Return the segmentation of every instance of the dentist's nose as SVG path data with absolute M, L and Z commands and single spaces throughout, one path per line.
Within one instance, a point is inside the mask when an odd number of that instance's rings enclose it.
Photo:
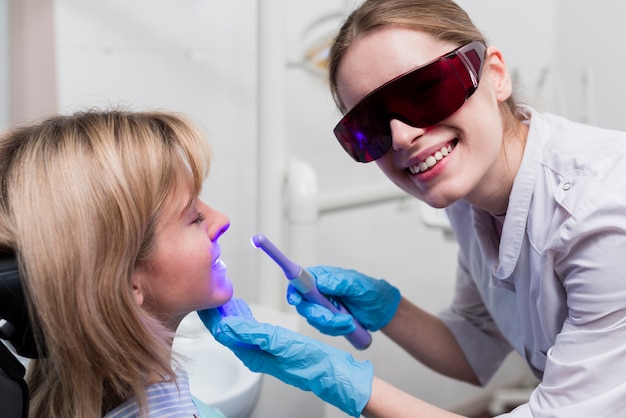
M 405 150 L 410 148 L 414 142 L 426 132 L 426 128 L 421 128 L 412 126 L 398 119 L 391 119 L 389 123 L 392 137 L 392 148 L 395 150 Z

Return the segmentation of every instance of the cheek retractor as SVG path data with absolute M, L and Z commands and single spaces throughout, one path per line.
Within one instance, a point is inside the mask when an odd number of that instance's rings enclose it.
M 342 305 L 336 301 L 332 302 L 318 290 L 314 277 L 299 265 L 291 260 L 276 247 L 268 238 L 263 235 L 255 235 L 250 239 L 253 245 L 261 249 L 280 266 L 291 285 L 295 287 L 303 296 L 307 300 L 325 307 L 334 313 L 341 313 L 351 315 L 349 311 Z M 369 332 L 353 318 L 354 322 L 356 326 L 356 330 L 345 336 L 355 348 L 361 350 L 365 349 L 370 345 L 372 340 Z

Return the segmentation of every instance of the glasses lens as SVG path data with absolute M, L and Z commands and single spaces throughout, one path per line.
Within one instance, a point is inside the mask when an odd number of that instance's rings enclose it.
M 395 91 L 390 93 L 386 99 L 387 106 L 387 125 L 390 118 L 396 118 L 416 127 L 424 127 L 431 126 L 445 119 L 454 113 L 464 103 L 466 96 L 465 88 L 450 63 L 446 61 L 439 61 L 412 73 L 407 74 Z
M 391 148 L 391 133 L 389 123 L 385 117 L 386 113 L 385 109 L 380 106 L 376 106 L 376 101 L 364 102 L 346 115 L 339 124 L 335 127 L 334 132 L 339 142 L 348 154 L 358 162 L 370 162 L 384 155 Z
M 344 116 L 334 129 L 335 135 L 342 146 L 353 159 L 359 162 L 369 162 L 379 158 L 391 149 L 392 142 L 390 124 L 390 119 L 397 119 L 416 127 L 424 127 L 431 126 L 447 118 L 462 106 L 468 96 L 473 93 L 475 86 L 470 90 L 460 77 L 470 79 L 468 74 L 460 74 L 456 71 L 467 71 L 458 55 L 452 53 L 429 64 L 414 70 L 391 81 L 368 95 Z M 478 67 L 483 63 L 479 57 Z

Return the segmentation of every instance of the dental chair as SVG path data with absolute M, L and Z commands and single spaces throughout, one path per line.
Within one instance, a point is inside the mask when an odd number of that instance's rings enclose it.
M 9 344 L 19 356 L 27 358 L 38 358 L 39 354 L 30 322 L 25 299 L 21 284 L 17 262 L 13 255 L 0 253 L 0 339 L 4 340 L 0 342 L 0 410 L 3 418 L 28 418 L 29 391 L 24 379 L 25 368 L 5 343 Z

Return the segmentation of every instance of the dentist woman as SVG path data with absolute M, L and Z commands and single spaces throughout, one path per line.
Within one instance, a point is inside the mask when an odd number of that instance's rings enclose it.
M 518 351 L 540 382 L 528 401 L 504 417 L 618 417 L 626 411 L 626 191 L 626 134 L 583 125 L 518 104 L 512 99 L 511 79 L 502 53 L 487 42 L 464 11 L 451 0 L 367 0 L 349 16 L 332 45 L 329 69 L 332 94 L 344 115 L 333 131 L 342 147 L 358 163 L 374 162 L 396 186 L 432 207 L 445 208 L 459 246 L 455 295 L 448 309 L 433 316 L 400 296 L 400 291 L 389 283 L 343 268 L 318 266 L 308 269 L 317 278 L 319 290 L 342 300 L 354 318 L 371 331 L 380 330 L 420 362 L 445 375 L 473 384 L 486 385 L 510 351 Z M 367 364 L 350 365 L 343 355 L 330 350 L 322 371 L 307 378 L 328 386 L 324 391 L 307 387 L 353 416 L 388 417 L 444 417 L 453 416 L 361 371 Z M 285 354 L 290 343 L 287 332 L 237 318 L 212 322 L 217 338 L 231 347 L 253 369 L 266 370 L 273 366 L 279 373 L 299 374 L 302 365 L 321 346 L 307 339 L 298 350 Z M 294 288 L 289 290 L 288 299 L 313 326 L 328 334 L 341 335 L 354 330 L 352 318 L 304 301 Z M 251 353 L 234 344 L 243 342 L 258 345 L 265 360 L 250 361 Z M 420 267 L 416 261 L 415 277 L 422 280 Z M 293 378 L 297 385 L 306 386 L 307 381 Z M 348 395 L 336 389 L 350 387 Z M 274 349 L 279 359 L 272 364 Z

